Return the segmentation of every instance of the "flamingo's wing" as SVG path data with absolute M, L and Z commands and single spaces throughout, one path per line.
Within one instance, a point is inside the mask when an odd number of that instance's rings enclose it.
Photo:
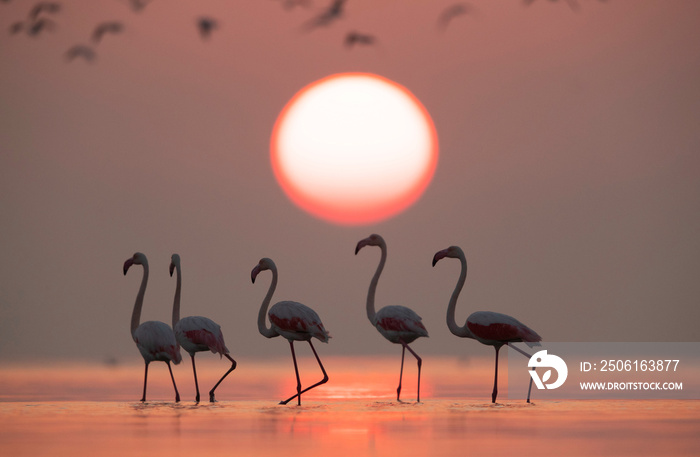
M 292 301 L 281 301 L 272 306 L 269 311 L 270 322 L 281 335 L 285 336 L 285 334 L 308 335 L 315 337 L 324 342 L 328 342 L 330 335 L 324 327 L 318 314 L 312 309 L 300 303 Z
M 230 352 L 225 345 L 223 335 L 220 326 L 210 319 L 202 316 L 191 316 L 182 319 L 176 324 L 175 331 L 176 335 L 183 346 L 186 345 L 182 343 L 183 337 L 188 341 L 194 345 L 205 346 L 214 353 L 227 354 Z
M 133 335 L 134 340 L 142 355 L 147 361 L 166 361 L 170 360 L 177 364 L 181 362 L 180 348 L 171 327 L 162 322 L 156 321 L 146 321 L 139 326 L 135 331 Z
M 414 339 L 420 336 L 427 337 L 428 333 L 422 321 L 422 319 L 416 312 L 409 308 L 404 306 L 387 306 L 380 309 L 376 315 L 376 325 L 387 332 L 391 332 L 404 333 L 408 335 L 412 335 Z
M 467 325 L 470 331 L 479 339 L 490 341 L 513 342 L 519 341 L 528 342 L 539 342 L 542 338 L 533 330 L 513 317 L 500 313 L 484 311 L 479 311 L 471 314 L 467 320 Z

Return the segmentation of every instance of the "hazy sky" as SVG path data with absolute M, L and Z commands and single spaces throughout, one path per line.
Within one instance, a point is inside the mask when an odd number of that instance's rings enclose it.
M 11 24 L 24 19 L 34 2 L 15 0 L 0 4 L 0 359 L 102 358 L 138 359 L 129 331 L 130 316 L 142 273 L 139 266 L 123 277 L 122 263 L 137 250 L 148 255 L 151 273 L 141 320 L 170 320 L 175 280 L 167 275 L 171 253 L 181 254 L 183 273 L 182 315 L 205 315 L 220 323 L 234 357 L 287 357 L 287 346 L 259 335 L 255 318 L 271 277 L 266 271 L 251 285 L 250 272 L 261 257 L 273 257 L 281 275 L 274 300 L 298 300 L 316 309 L 333 338 L 321 354 L 398 353 L 369 323 L 364 310 L 367 288 L 381 253 L 371 246 L 353 255 L 357 241 L 375 232 L 385 237 L 390 255 L 377 291 L 377 305 L 403 304 L 420 313 L 431 336 L 412 345 L 419 354 L 492 355 L 492 349 L 450 335 L 445 323 L 445 309 L 459 273 L 459 262 L 448 258 L 431 268 L 432 254 L 455 243 L 466 251 L 470 272 L 456 312 L 461 324 L 472 311 L 489 310 L 512 314 L 550 341 L 699 341 L 700 308 L 700 1 L 580 0 L 576 11 L 566 1 L 471 1 L 472 13 L 455 18 L 444 32 L 437 28 L 437 18 L 450 1 L 348 0 L 342 19 L 305 33 L 301 27 L 330 3 L 315 0 L 310 8 L 285 9 L 281 0 L 153 1 L 137 14 L 123 1 L 64 0 L 62 12 L 50 16 L 56 27 L 35 36 L 8 33 Z M 269 161 L 269 136 L 278 113 L 297 90 L 324 76 L 345 71 L 373 72 L 404 85 L 421 100 L 435 121 L 441 152 L 434 180 L 418 203 L 387 222 L 357 227 L 336 226 L 308 215 L 291 203 L 274 180 Z M 94 63 L 64 61 L 64 52 L 75 43 L 87 43 L 97 22 L 122 20 L 124 32 L 103 37 Z M 377 36 L 377 45 L 347 49 L 342 42 L 351 29 Z M 206 42 L 199 38 L 194 23 L 200 14 L 217 18 L 221 25 Z

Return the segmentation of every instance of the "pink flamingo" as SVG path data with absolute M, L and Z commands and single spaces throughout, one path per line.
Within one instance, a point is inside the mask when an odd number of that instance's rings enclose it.
M 180 258 L 178 254 L 172 254 L 169 270 L 171 277 L 175 269 L 177 273 L 177 282 L 174 300 L 172 320 L 175 336 L 178 342 L 191 357 L 196 390 L 196 402 L 200 402 L 200 397 L 195 362 L 195 352 L 210 351 L 224 356 L 231 361 L 231 366 L 210 391 L 209 396 L 210 402 L 215 402 L 215 390 L 228 374 L 236 368 L 237 363 L 229 354 L 229 350 L 226 348 L 220 326 L 210 319 L 202 316 L 191 316 L 180 319 L 181 273 Z
M 258 327 L 261 334 L 269 339 L 281 335 L 289 341 L 294 364 L 297 383 L 297 393 L 289 398 L 280 402 L 280 404 L 286 404 L 296 397 L 301 406 L 301 394 L 307 391 L 327 382 L 329 378 L 311 341 L 312 336 L 323 342 L 327 343 L 330 336 L 324 327 L 317 313 L 310 308 L 300 303 L 292 301 L 281 301 L 271 307 L 268 314 L 271 326 L 267 328 L 265 316 L 277 283 L 278 275 L 275 263 L 270 258 L 262 258 L 251 272 L 251 279 L 254 284 L 257 275 L 262 271 L 271 270 L 272 274 L 272 281 L 260 307 L 258 318 Z M 300 378 L 294 348 L 294 341 L 307 341 L 324 375 L 322 380 L 302 390 Z
M 135 264 L 143 266 L 143 275 L 141 283 L 136 299 L 132 315 L 131 326 L 131 334 L 145 362 L 145 369 L 142 402 L 146 402 L 146 392 L 148 368 L 151 361 L 162 361 L 167 364 L 176 394 L 175 401 L 179 403 L 180 397 L 175 382 L 170 363 L 179 364 L 181 359 L 178 343 L 170 326 L 160 321 L 147 321 L 139 325 L 142 307 L 149 274 L 148 262 L 144 254 L 137 252 L 129 259 L 125 261 L 123 268 L 124 275 L 126 275 L 129 268 Z
M 483 311 L 473 312 L 467 319 L 463 327 L 458 326 L 455 319 L 456 302 L 466 280 L 467 272 L 467 264 L 464 252 L 457 246 L 452 246 L 446 249 L 439 251 L 434 255 L 432 263 L 433 267 L 440 260 L 447 257 L 460 259 L 461 265 L 461 273 L 450 300 L 447 311 L 447 326 L 454 335 L 465 338 L 472 338 L 483 344 L 493 346 L 496 352 L 495 357 L 495 370 L 494 385 L 492 395 L 492 403 L 496 403 L 497 393 L 498 367 L 498 357 L 500 348 L 505 344 L 516 342 L 524 342 L 530 346 L 536 345 L 542 338 L 533 330 L 511 316 L 495 312 Z M 529 358 L 530 356 L 514 346 L 510 346 Z
M 400 396 L 402 385 L 402 378 L 405 350 L 407 349 L 417 359 L 418 373 L 418 379 L 417 402 L 420 402 L 420 379 L 422 360 L 408 345 L 420 337 L 428 337 L 428 333 L 419 315 L 409 308 L 402 306 L 386 306 L 375 312 L 374 300 L 378 280 L 386 262 L 387 252 L 386 243 L 380 235 L 374 234 L 358 242 L 355 251 L 356 255 L 363 246 L 379 246 L 381 250 L 381 258 L 370 284 L 367 297 L 366 307 L 367 315 L 370 321 L 377 329 L 381 335 L 391 342 L 402 346 L 402 357 L 399 384 L 397 390 L 397 401 L 401 401 Z

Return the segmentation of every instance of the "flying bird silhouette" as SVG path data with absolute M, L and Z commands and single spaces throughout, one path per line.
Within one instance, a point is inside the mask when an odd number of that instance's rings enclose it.
M 32 8 L 29 13 L 29 19 L 36 20 L 41 13 L 44 12 L 52 14 L 58 13 L 61 9 L 61 4 L 57 2 L 41 2 L 36 4 Z
M 453 19 L 460 16 L 465 15 L 472 13 L 474 9 L 470 4 L 464 3 L 457 3 L 452 5 L 445 8 L 440 15 L 438 19 L 438 26 L 441 30 L 445 31 Z
M 39 15 L 43 12 L 54 14 L 61 10 L 61 4 L 56 2 L 41 2 L 36 4 L 30 9 L 27 22 L 20 21 L 13 23 L 10 27 L 10 34 L 16 34 L 26 28 L 27 34 L 32 36 L 36 36 L 44 30 L 54 28 L 55 23 L 47 18 L 39 18 Z
M 197 25 L 200 35 L 202 39 L 209 39 L 213 31 L 219 27 L 218 21 L 212 18 L 203 16 L 197 19 Z
M 126 0 L 129 4 L 132 10 L 132 11 L 137 12 L 137 13 L 142 11 L 148 4 L 152 0 Z
M 356 44 L 363 45 L 373 45 L 376 41 L 376 37 L 372 35 L 358 33 L 360 32 L 351 31 L 346 35 L 344 43 L 346 47 L 351 48 Z
M 19 33 L 23 29 L 25 25 L 23 21 L 17 21 L 11 25 L 9 29 L 11 34 L 13 35 Z
M 282 4 L 282 5 L 286 10 L 290 10 L 296 7 L 297 6 L 301 6 L 307 8 L 308 8 L 311 4 L 309 0 L 281 0 Z
M 55 22 L 52 21 L 46 18 L 40 18 L 34 22 L 29 25 L 27 32 L 30 36 L 36 36 L 44 30 L 53 30 L 55 27 Z
M 333 0 L 332 4 L 320 14 L 306 23 L 304 27 L 305 30 L 310 30 L 320 26 L 326 26 L 343 16 L 345 0 Z
M 65 56 L 66 60 L 70 62 L 79 57 L 83 59 L 88 62 L 92 62 L 96 59 L 96 54 L 93 48 L 85 45 L 75 45 L 66 51 Z
M 92 34 L 92 41 L 95 43 L 99 43 L 102 39 L 105 34 L 109 33 L 113 34 L 117 34 L 122 32 L 124 28 L 123 24 L 120 22 L 113 21 L 109 22 L 104 22 L 97 25 Z
M 577 0 L 566 0 L 566 1 L 570 8 L 574 11 L 578 11 L 580 7 L 580 6 Z M 523 0 L 523 2 L 526 6 L 530 6 L 536 0 Z M 548 0 L 551 2 L 556 2 L 559 0 Z

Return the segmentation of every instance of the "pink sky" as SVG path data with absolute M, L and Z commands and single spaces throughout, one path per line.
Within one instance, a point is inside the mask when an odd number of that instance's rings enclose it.
M 439 31 L 435 21 L 449 1 L 348 0 L 344 16 L 330 26 L 303 33 L 300 27 L 326 4 L 316 0 L 313 9 L 286 10 L 276 1 L 154 1 L 137 15 L 123 1 L 64 1 L 54 29 L 38 36 L 0 34 L 0 254 L 0 359 L 94 358 L 139 359 L 127 329 L 141 271 L 122 276 L 122 263 L 137 250 L 148 255 L 152 273 L 141 318 L 169 321 L 175 282 L 166 272 L 173 252 L 182 255 L 183 281 L 182 315 L 205 315 L 220 323 L 234 357 L 288 357 L 285 342 L 265 340 L 256 330 L 256 316 L 270 278 L 250 283 L 250 271 L 261 257 L 273 257 L 281 273 L 275 300 L 294 299 L 315 308 L 334 338 L 320 349 L 325 355 L 400 354 L 368 324 L 364 309 L 367 287 L 380 255 L 375 248 L 354 257 L 355 243 L 375 231 L 386 239 L 390 256 L 377 290 L 377 306 L 402 303 L 421 315 L 431 336 L 412 345 L 420 355 L 491 356 L 493 349 L 452 336 L 445 325 L 446 306 L 459 273 L 457 261 L 430 265 L 434 252 L 457 243 L 466 253 L 470 272 L 456 311 L 460 324 L 472 311 L 489 310 L 512 314 L 550 341 L 698 341 L 700 255 L 700 50 L 700 3 L 687 1 L 581 0 L 575 12 L 565 2 L 473 1 L 474 13 L 454 19 L 446 31 Z M 276 183 L 269 162 L 269 140 L 276 116 L 297 90 L 322 77 L 344 71 L 372 72 L 394 80 L 411 90 L 432 114 L 440 142 L 440 156 L 433 182 L 415 205 L 389 221 L 362 227 L 338 227 L 310 216 L 290 202 Z M 88 43 L 94 25 L 103 20 L 123 20 L 125 32 L 102 39 L 95 64 L 63 61 L 63 53 L 75 43 Z M 0 31 L 25 18 L 32 3 L 16 0 L 0 5 Z M 350 29 L 377 35 L 377 45 L 346 50 L 342 41 Z M 197 37 L 194 20 L 206 13 L 222 23 L 206 43 Z

